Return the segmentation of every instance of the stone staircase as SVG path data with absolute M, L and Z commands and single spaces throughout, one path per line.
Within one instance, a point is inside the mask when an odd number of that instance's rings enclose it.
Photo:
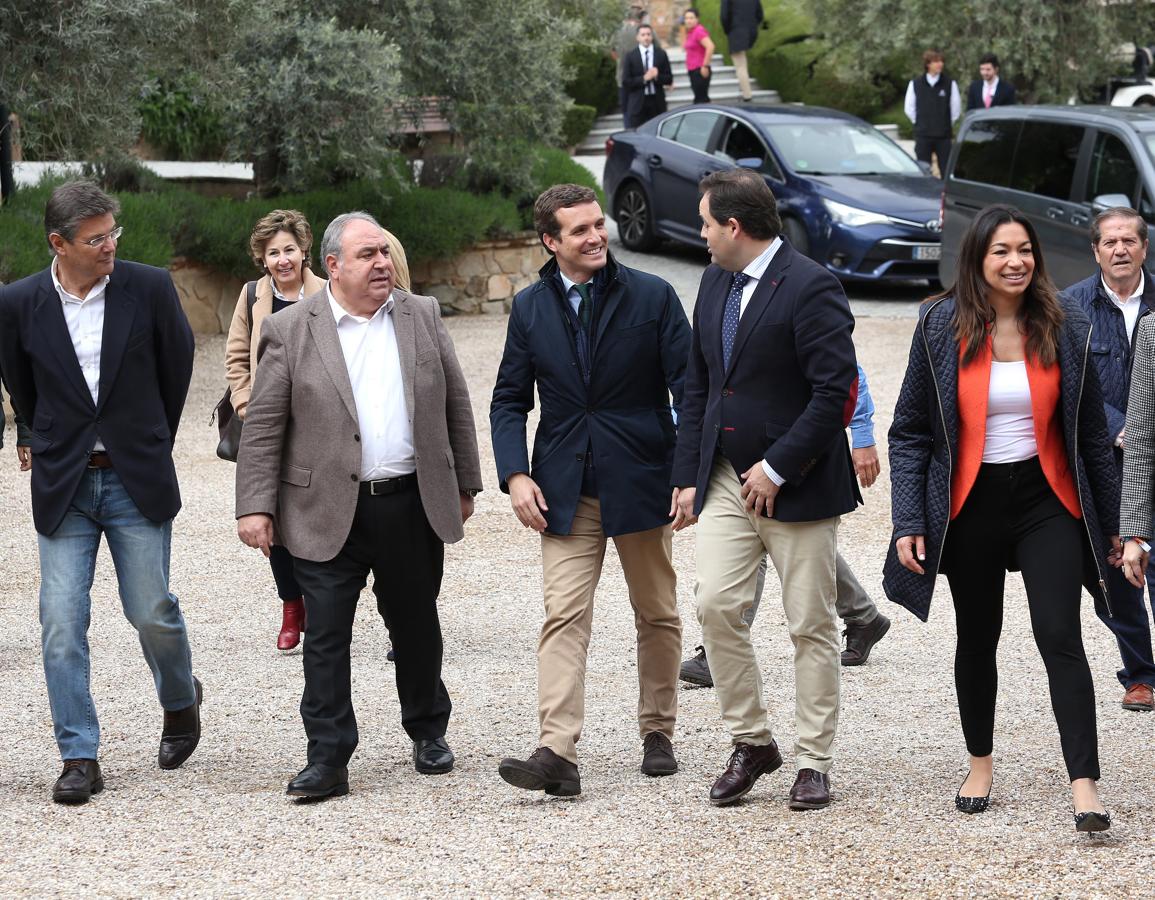
M 715 54 L 711 61 L 712 75 L 709 91 L 711 102 L 723 105 L 736 105 L 742 101 L 734 66 L 724 65 L 722 54 Z M 693 104 L 693 98 L 685 63 L 685 54 L 681 47 L 668 47 L 667 51 L 674 79 L 673 86 L 666 94 L 668 108 L 672 109 Z M 605 140 L 612 134 L 623 129 L 623 119 L 620 112 L 598 118 L 587 137 L 576 149 L 576 154 L 601 155 L 605 152 Z M 780 99 L 777 91 L 757 89 L 752 78 L 753 102 L 760 105 L 778 103 Z

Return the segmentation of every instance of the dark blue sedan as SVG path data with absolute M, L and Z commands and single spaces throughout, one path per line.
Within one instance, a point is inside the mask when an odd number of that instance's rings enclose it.
M 835 110 L 791 105 L 735 108 L 701 105 L 678 109 L 649 121 L 635 131 L 616 132 L 607 142 L 604 190 L 623 245 L 632 250 L 648 251 L 661 237 L 701 247 L 697 183 L 710 172 L 739 165 L 762 172 L 777 199 L 785 236 L 796 249 L 821 262 L 839 278 L 865 280 L 936 279 L 941 250 L 941 182 L 925 172 L 899 146 L 863 120 Z

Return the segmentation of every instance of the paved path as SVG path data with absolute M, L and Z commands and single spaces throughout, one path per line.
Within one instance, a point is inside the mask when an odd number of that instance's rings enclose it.
M 845 671 L 832 809 L 811 813 L 787 812 L 793 742 L 791 649 L 773 579 L 753 633 L 786 764 L 733 809 L 714 809 L 704 798 L 729 753 L 713 690 L 683 689 L 676 741 L 681 773 L 658 781 L 640 776 L 632 616 L 614 550 L 608 552 L 589 659 L 588 716 L 580 747 L 584 795 L 573 801 L 547 799 L 509 787 L 495 773 L 501 756 L 529 753 L 536 738 L 535 643 L 541 617 L 539 544 L 515 520 L 495 484 L 486 411 L 506 326 L 504 316 L 449 319 L 471 387 L 487 484 L 464 542 L 449 549 L 441 607 L 446 643 L 445 679 L 455 705 L 448 736 L 459 760 L 452 775 L 426 778 L 412 771 L 383 631 L 368 594 L 359 609 L 354 642 L 354 694 L 362 731 L 348 798 L 299 807 L 282 796 L 285 782 L 303 764 L 305 743 L 297 709 L 302 683 L 300 655 L 272 649 L 279 612 L 267 565 L 236 541 L 232 513 L 233 466 L 215 459 L 207 415 L 222 391 L 223 338 L 203 340 L 177 451 L 185 506 L 174 527 L 173 582 L 190 625 L 196 669 L 205 684 L 204 743 L 182 771 L 160 772 L 155 763 L 160 716 L 134 635 L 119 611 L 111 565 L 103 550 L 98 563 L 92 617 L 93 684 L 104 732 L 102 758 L 108 789 L 84 808 L 55 807 L 47 799 L 58 766 L 40 666 L 36 558 L 26 476 L 14 471 L 11 425 L 0 461 L 0 556 L 5 590 L 0 605 L 0 717 L 8 745 L 0 775 L 0 881 L 4 896 L 566 897 L 1035 896 L 1140 897 L 1152 895 L 1155 716 L 1121 711 L 1114 641 L 1085 604 L 1083 622 L 1098 698 L 1104 798 L 1118 825 L 1094 844 L 1074 835 L 1056 731 L 1018 577 L 1011 576 L 1003 645 L 993 808 L 981 817 L 957 815 L 951 801 L 966 768 L 950 673 L 954 618 L 942 586 L 928 626 L 881 600 L 880 568 L 889 533 L 886 473 L 840 530 L 842 552 L 896 624 L 863 668 Z M 884 439 L 910 338 L 910 320 L 867 316 L 855 333 L 879 405 L 878 434 Z M 693 531 L 674 539 L 686 652 L 700 641 L 693 601 Z

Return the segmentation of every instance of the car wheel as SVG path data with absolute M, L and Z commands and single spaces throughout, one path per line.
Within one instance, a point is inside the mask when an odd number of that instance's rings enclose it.
M 1143 96 L 1136 99 L 1133 106 L 1138 107 L 1148 107 L 1155 106 L 1155 98 L 1148 96 Z
M 796 251 L 809 257 L 809 239 L 804 226 L 796 218 L 786 217 L 782 221 L 782 229 L 784 237 Z
M 653 248 L 658 241 L 654 233 L 652 212 L 643 189 L 636 183 L 632 182 L 622 189 L 617 200 L 616 219 L 620 240 L 627 249 L 634 251 L 646 251 Z

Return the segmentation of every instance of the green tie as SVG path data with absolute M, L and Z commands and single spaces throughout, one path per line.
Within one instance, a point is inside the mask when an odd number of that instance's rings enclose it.
M 590 323 L 592 308 L 592 302 L 589 282 L 582 284 L 575 284 L 574 287 L 578 292 L 581 298 L 579 303 L 578 312 L 579 321 L 583 329 L 588 331 Z

